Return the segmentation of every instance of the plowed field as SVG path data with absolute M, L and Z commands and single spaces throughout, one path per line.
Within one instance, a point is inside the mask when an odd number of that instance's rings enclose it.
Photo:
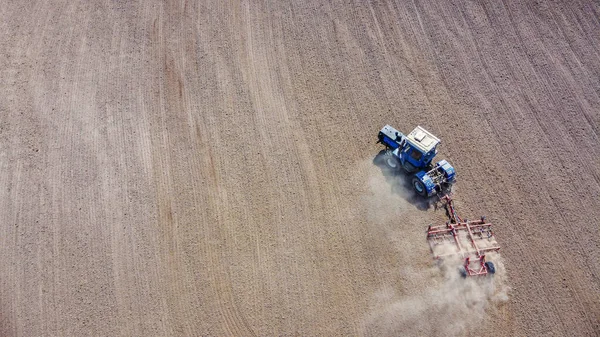
M 0 335 L 129 336 L 173 335 L 240 336 L 400 336 L 427 335 L 568 336 L 600 334 L 600 3 L 591 0 L 555 1 L 483 0 L 413 1 L 19 1 L 7 0 L 0 7 Z M 487 215 L 502 249 L 495 278 L 462 281 L 451 268 L 436 267 L 425 239 L 427 224 L 445 222 L 445 212 L 414 196 L 403 180 L 381 169 L 374 159 L 382 147 L 375 143 L 378 130 L 387 123 L 407 133 L 419 124 L 443 140 L 437 158 L 449 160 L 459 173 L 454 195 L 459 213 L 466 218 Z

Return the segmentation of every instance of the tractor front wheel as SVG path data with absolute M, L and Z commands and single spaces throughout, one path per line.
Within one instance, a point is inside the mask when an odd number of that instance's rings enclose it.
M 415 177 L 413 177 L 412 182 L 413 187 L 416 193 L 420 195 L 421 196 L 426 197 L 427 195 L 427 191 L 424 185 L 419 178 Z
M 394 170 L 398 169 L 399 165 L 398 159 L 394 156 L 392 151 L 391 150 L 387 150 L 384 154 L 384 161 L 387 167 L 393 170 Z

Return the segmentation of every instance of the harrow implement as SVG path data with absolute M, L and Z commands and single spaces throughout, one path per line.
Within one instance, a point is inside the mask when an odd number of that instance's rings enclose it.
M 439 199 L 443 204 L 449 219 L 445 225 L 435 226 L 429 225 L 427 233 L 427 239 L 435 259 L 441 259 L 451 256 L 458 256 L 465 260 L 460 270 L 462 276 L 480 276 L 490 274 L 494 274 L 496 270 L 492 261 L 486 261 L 486 253 L 498 251 L 500 248 L 497 243 L 494 236 L 491 223 L 487 223 L 485 217 L 475 220 L 462 219 L 457 213 L 453 205 L 452 199 L 448 194 Z

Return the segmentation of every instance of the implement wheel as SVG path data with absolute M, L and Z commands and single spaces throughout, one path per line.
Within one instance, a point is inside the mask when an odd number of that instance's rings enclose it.
M 495 268 L 494 264 L 490 261 L 486 262 L 484 263 L 486 264 L 484 264 L 488 273 L 491 274 L 495 274 Z
M 416 193 L 420 195 L 421 196 L 426 197 L 427 195 L 427 191 L 423 183 L 417 177 L 413 177 L 412 181 L 412 185 Z

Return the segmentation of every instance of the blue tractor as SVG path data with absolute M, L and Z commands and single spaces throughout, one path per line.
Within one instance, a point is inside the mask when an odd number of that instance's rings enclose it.
M 391 126 L 387 125 L 380 130 L 378 137 L 380 142 L 386 146 L 386 150 L 384 154 L 384 162 L 386 166 L 393 170 L 397 170 L 402 169 L 410 174 L 414 174 L 411 183 L 416 193 L 424 197 L 429 197 L 435 194 L 443 193 L 449 191 L 455 180 L 456 171 L 445 159 L 433 164 L 431 163 L 437 152 L 437 147 L 440 143 L 440 140 L 432 134 L 420 126 L 418 126 L 406 136 Z

